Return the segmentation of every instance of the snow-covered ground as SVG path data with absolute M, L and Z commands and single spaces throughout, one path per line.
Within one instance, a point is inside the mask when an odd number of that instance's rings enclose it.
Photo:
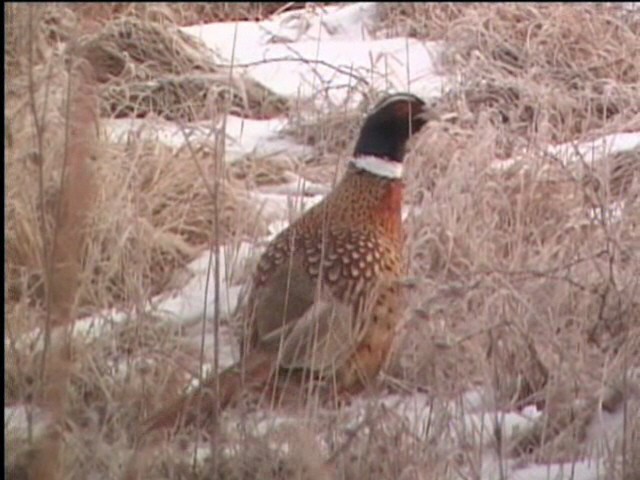
M 407 38 L 374 39 L 370 32 L 375 16 L 375 3 L 356 3 L 327 7 L 313 6 L 279 15 L 261 22 L 218 23 L 182 28 L 185 32 L 201 39 L 229 64 L 278 93 L 296 99 L 310 99 L 325 109 L 355 105 L 370 88 L 379 91 L 410 91 L 424 97 L 437 97 L 447 85 L 446 79 L 436 71 L 435 62 L 443 46 L 435 42 L 423 42 Z M 147 311 L 170 323 L 189 327 L 214 317 L 215 282 L 212 276 L 211 252 L 205 252 L 188 266 L 189 276 L 181 288 L 162 293 L 148 302 Z M 226 152 L 228 162 L 249 154 L 267 154 L 284 151 L 292 155 L 305 156 L 309 147 L 294 144 L 278 134 L 287 124 L 287 117 L 256 121 L 229 116 L 226 125 Z M 452 431 L 465 435 L 494 431 L 497 424 L 507 438 L 515 431 L 525 428 L 540 414 L 533 406 L 518 412 L 494 412 L 482 393 L 470 392 L 463 410 L 451 404 Z M 124 141 L 131 135 L 155 139 L 173 147 L 185 145 L 185 134 L 191 142 L 213 142 L 216 132 L 222 126 L 203 123 L 181 125 L 159 120 L 105 120 L 106 137 L 114 141 Z M 246 243 L 220 248 L 220 314 L 224 318 L 234 310 L 247 277 L 244 266 L 260 252 L 266 238 L 258 245 Z M 550 146 L 548 151 L 563 162 L 592 162 L 609 152 L 637 148 L 640 144 L 640 132 L 611 135 L 588 143 Z M 596 460 L 568 465 L 506 465 L 508 479 L 596 479 L 601 477 L 603 467 Z M 256 202 L 263 202 L 273 220 L 270 230 L 272 236 L 286 226 L 287 206 L 291 196 L 297 195 L 300 178 L 291 178 L 290 183 L 273 188 L 251 192 Z M 406 420 L 420 437 L 430 412 L 430 399 L 422 394 L 400 397 L 389 396 L 377 399 Z M 129 312 L 111 311 L 76 321 L 74 334 L 86 337 L 87 341 L 101 336 L 115 325 L 129 320 Z M 5 407 L 5 430 L 26 433 L 26 414 L 20 406 Z M 235 346 L 228 345 L 232 336 L 223 327 L 220 365 L 230 365 L 236 357 Z M 497 478 L 498 464 L 487 444 L 483 478 Z M 328 189 L 327 185 L 307 184 L 307 192 L 314 195 L 305 199 L 305 209 L 317 202 Z M 350 408 L 353 422 L 357 422 L 366 400 L 354 402 Z M 18 341 L 18 347 L 23 348 L 38 338 L 41 332 L 34 332 Z M 615 426 L 620 422 L 622 411 L 599 419 Z M 46 421 L 46 414 L 35 414 L 36 423 Z M 448 441 L 464 441 L 454 436 Z M 613 436 L 621 430 L 612 428 Z
M 433 97 L 441 94 L 446 79 L 434 73 L 434 62 L 441 48 L 437 42 L 423 42 L 406 38 L 374 39 L 370 32 L 376 16 L 376 3 L 356 3 L 342 6 L 312 6 L 305 10 L 292 11 L 261 22 L 222 23 L 187 27 L 183 31 L 198 37 L 208 46 L 233 65 L 278 93 L 290 97 L 314 98 L 326 107 L 352 102 L 356 105 L 365 89 L 410 91 L 424 97 Z M 323 91 L 326 95 L 317 95 Z

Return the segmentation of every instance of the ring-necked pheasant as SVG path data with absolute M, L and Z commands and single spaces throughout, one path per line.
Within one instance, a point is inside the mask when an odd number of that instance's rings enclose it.
M 403 306 L 400 281 L 404 275 L 403 236 L 401 221 L 403 161 L 407 139 L 427 122 L 425 103 L 413 94 L 394 94 L 382 100 L 366 118 L 346 172 L 332 192 L 283 231 L 269 244 L 259 261 L 246 303 L 241 312 L 245 326 L 241 362 L 204 381 L 202 385 L 154 414 L 144 422 L 144 431 L 174 426 L 180 418 L 185 424 L 214 413 L 216 380 L 218 384 L 218 405 L 223 408 L 238 400 L 243 392 L 258 390 L 275 392 L 286 389 L 285 385 L 323 385 L 338 393 L 354 393 L 364 388 L 376 376 L 388 356 Z

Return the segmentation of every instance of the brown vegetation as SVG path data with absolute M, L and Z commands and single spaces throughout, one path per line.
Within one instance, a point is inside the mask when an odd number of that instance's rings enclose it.
M 454 423 L 446 403 L 475 387 L 490 392 L 490 409 L 515 412 L 532 403 L 545 410 L 533 427 L 508 440 L 487 432 L 499 460 L 571 461 L 603 454 L 610 479 L 631 480 L 640 472 L 640 386 L 640 161 L 637 150 L 567 165 L 544 149 L 550 143 L 589 140 L 614 132 L 640 130 L 640 17 L 615 5 L 477 4 L 382 4 L 380 35 L 398 31 L 425 40 L 444 40 L 447 46 L 442 68 L 459 81 L 435 106 L 441 118 L 414 140 L 408 166 L 408 253 L 413 291 L 405 332 L 382 386 L 399 391 L 427 390 L 433 401 L 426 442 L 388 408 L 372 408 L 358 427 L 344 431 L 345 418 L 315 411 L 308 426 L 272 428 L 267 437 L 234 430 L 232 422 L 223 422 L 222 438 L 227 448 L 215 466 L 219 478 L 454 478 L 461 471 L 476 479 L 481 465 L 480 434 L 470 434 L 466 442 L 448 443 Z M 97 70 L 95 89 L 101 117 L 154 116 L 183 121 L 215 117 L 230 111 L 259 119 L 291 111 L 287 102 L 248 80 L 229 77 L 198 44 L 179 32 L 174 26 L 221 19 L 255 18 L 295 4 L 262 4 L 42 6 L 5 5 L 6 124 L 5 135 L 5 286 L 6 302 L 5 405 L 27 401 L 49 384 L 38 376 L 43 362 L 36 350 L 18 349 L 16 339 L 52 315 L 61 322 L 114 305 L 137 312 L 151 296 L 164 290 L 181 268 L 217 239 L 228 245 L 267 234 L 267 222 L 249 194 L 254 185 L 280 182 L 290 170 L 331 181 L 338 159 L 347 155 L 360 112 L 348 112 L 295 126 L 297 136 L 319 149 L 314 162 L 305 165 L 269 158 L 224 166 L 214 147 L 174 149 L 142 138 L 119 144 L 106 139 L 86 103 L 69 101 L 75 79 L 69 60 L 82 56 Z M 141 313 L 88 346 L 75 342 L 72 355 L 49 369 L 59 373 L 64 425 L 49 444 L 15 440 L 4 470 L 13 477 L 43 449 L 53 457 L 62 437 L 64 478 L 121 477 L 133 449 L 136 422 L 158 404 L 160 392 L 174 393 L 184 386 L 186 345 L 180 330 Z M 185 432 L 145 456 L 145 471 L 155 478 L 211 478 L 210 462 L 192 469 L 192 434 Z M 586 445 L 588 430 L 601 413 L 625 410 L 625 428 L 612 444 Z M 155 47 L 139 55 L 120 42 L 123 27 L 137 32 L 136 48 Z M 621 200 L 624 204 L 617 221 L 608 220 L 605 211 Z M 125 353 L 129 363 L 126 373 L 113 366 L 113 358 Z M 330 452 L 325 456 L 316 434 L 329 438 Z M 510 168 L 496 168 L 496 159 L 515 158 Z

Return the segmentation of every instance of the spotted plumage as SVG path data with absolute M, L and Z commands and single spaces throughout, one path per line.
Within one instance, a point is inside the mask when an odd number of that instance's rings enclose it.
M 401 214 L 403 186 L 402 179 L 402 163 L 407 139 L 426 123 L 424 102 L 411 94 L 395 94 L 381 101 L 366 119 L 355 147 L 354 155 L 343 177 L 330 194 L 280 233 L 267 247 L 256 268 L 248 298 L 239 315 L 244 326 L 243 331 L 241 362 L 218 375 L 218 402 L 222 408 L 238 399 L 241 392 L 249 387 L 279 389 L 279 377 L 290 379 L 293 372 L 306 373 L 299 378 L 311 378 L 334 387 L 339 392 L 356 392 L 364 388 L 375 377 L 387 358 L 402 311 L 403 301 L 399 284 L 404 272 Z M 211 389 L 217 379 L 211 378 L 197 391 L 182 397 L 146 421 L 147 429 L 171 425 L 180 417 L 193 421 L 197 412 L 193 401 L 200 399 L 201 408 L 210 410 L 213 404 Z

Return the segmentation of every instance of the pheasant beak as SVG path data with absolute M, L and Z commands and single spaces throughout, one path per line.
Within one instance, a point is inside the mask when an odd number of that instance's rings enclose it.
M 434 108 L 430 108 L 424 105 L 421 110 L 415 117 L 416 119 L 422 120 L 426 123 L 433 121 L 436 121 L 440 119 L 440 115 L 439 115 Z

